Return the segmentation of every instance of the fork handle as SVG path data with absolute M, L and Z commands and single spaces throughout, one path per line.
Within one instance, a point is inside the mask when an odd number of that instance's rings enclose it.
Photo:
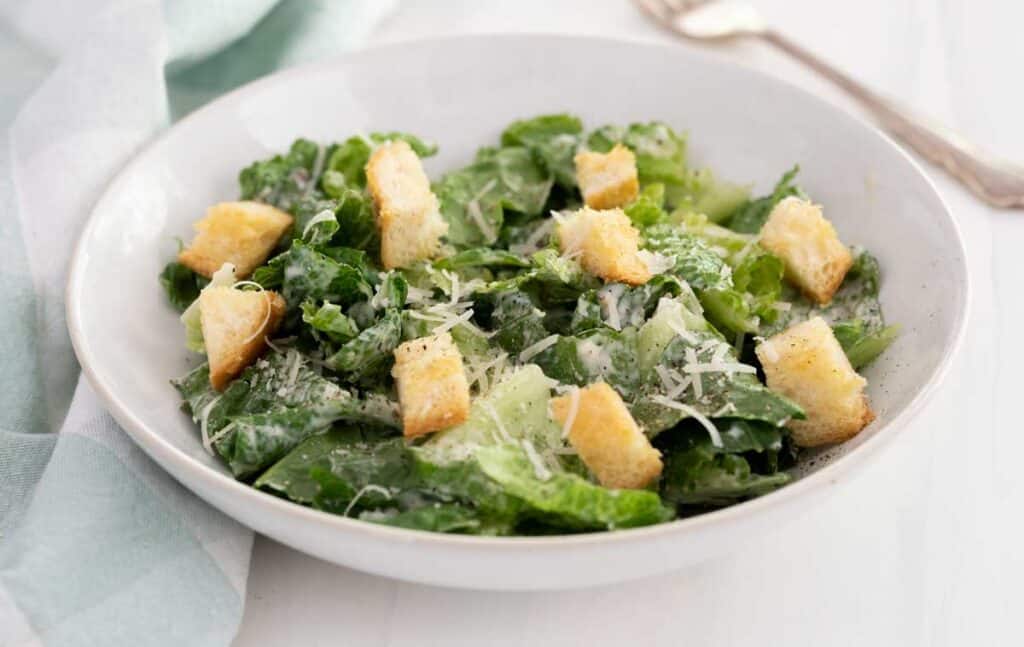
M 763 39 L 819 73 L 844 90 L 877 118 L 883 128 L 927 159 L 943 167 L 978 197 L 995 206 L 1006 208 L 1024 208 L 1024 170 L 984 153 L 956 133 L 930 120 L 914 114 L 904 107 L 875 93 L 846 74 L 826 63 L 804 48 L 775 31 L 768 30 L 757 34 Z

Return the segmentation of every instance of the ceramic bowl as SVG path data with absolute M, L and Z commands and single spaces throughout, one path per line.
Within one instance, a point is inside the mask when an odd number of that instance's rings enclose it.
M 732 549 L 819 502 L 903 428 L 937 386 L 963 334 L 968 287 L 964 249 L 955 224 L 931 182 L 909 156 L 873 127 L 783 82 L 696 51 L 598 39 L 548 36 L 488 36 L 425 41 L 373 49 L 283 72 L 241 88 L 183 119 L 133 160 L 107 189 L 82 234 L 72 266 L 67 293 L 68 325 L 85 374 L 118 422 L 155 461 L 199 496 L 249 527 L 305 552 L 339 564 L 395 578 L 449 586 L 515 590 L 578 587 L 651 575 L 698 562 Z M 902 323 L 903 335 L 866 373 L 877 419 L 851 442 L 810 456 L 797 471 L 797 481 L 767 496 L 707 514 L 641 529 L 558 537 L 488 538 L 452 536 L 382 527 L 305 508 L 238 483 L 201 446 L 195 426 L 180 410 L 178 395 L 168 382 L 196 361 L 184 347 L 181 325 L 158 284 L 157 275 L 209 204 L 238 196 L 237 174 L 248 163 L 285 149 L 298 135 L 328 141 L 375 130 L 409 131 L 439 141 L 442 152 L 426 162 L 431 177 L 469 161 L 478 146 L 496 140 L 502 128 L 514 119 L 563 110 L 577 113 L 588 126 L 660 119 L 689 133 L 690 159 L 731 179 L 754 182 L 757 191 L 765 191 L 794 163 L 801 164 L 800 184 L 825 210 L 845 242 L 863 245 L 877 255 L 884 273 L 881 296 L 889 321 Z

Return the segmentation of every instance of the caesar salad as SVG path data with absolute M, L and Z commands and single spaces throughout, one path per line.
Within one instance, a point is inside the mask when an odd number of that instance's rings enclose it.
M 484 535 L 542 535 L 613 530 L 659 523 L 741 502 L 786 485 L 803 449 L 841 442 L 859 433 L 874 418 L 858 370 L 878 357 L 899 333 L 881 314 L 879 265 L 869 252 L 843 243 L 823 211 L 797 184 L 795 166 L 763 197 L 687 162 L 685 136 L 660 121 L 587 130 L 575 115 L 551 114 L 514 122 L 467 165 L 430 180 L 422 164 L 438 147 L 401 131 L 356 135 L 336 144 L 296 140 L 287 152 L 254 163 L 240 172 L 240 200 L 212 205 L 160 278 L 171 305 L 182 312 L 183 342 L 202 361 L 174 383 L 198 429 L 198 441 L 238 479 L 258 489 L 323 511 L 401 528 Z

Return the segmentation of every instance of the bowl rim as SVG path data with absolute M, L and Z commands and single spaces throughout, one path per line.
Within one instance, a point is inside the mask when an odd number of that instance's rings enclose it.
M 496 551 L 525 547 L 556 549 L 607 543 L 629 544 L 683 532 L 695 533 L 729 525 L 747 517 L 758 516 L 835 483 L 887 444 L 923 409 L 945 378 L 965 338 L 972 297 L 967 252 L 960 226 L 931 178 L 905 149 L 868 121 L 788 81 L 742 63 L 701 50 L 636 39 L 547 33 L 502 33 L 498 32 L 423 38 L 367 46 L 335 56 L 297 65 L 248 82 L 196 109 L 143 145 L 108 183 L 93 207 L 74 247 L 65 290 L 65 314 L 72 345 L 84 375 L 109 412 L 134 441 L 163 469 L 204 501 L 224 511 L 223 507 L 201 493 L 202 489 L 217 490 L 267 514 L 288 517 L 290 522 L 318 525 L 335 532 L 356 533 L 372 539 Z M 654 525 L 609 531 L 543 536 L 471 536 L 389 527 L 310 508 L 261 491 L 191 457 L 144 423 L 110 387 L 97 370 L 98 363 L 83 329 L 83 272 L 88 254 L 87 243 L 101 218 L 101 209 L 145 160 L 180 128 L 218 109 L 224 104 L 289 79 L 311 74 L 391 50 L 413 50 L 456 42 L 486 42 L 493 47 L 495 39 L 511 41 L 539 41 L 648 49 L 698 60 L 702 64 L 735 68 L 781 86 L 834 117 L 854 121 L 890 147 L 920 177 L 951 227 L 959 251 L 961 307 L 954 312 L 953 333 L 934 371 L 901 412 L 864 442 L 816 471 L 767 494 L 717 510 Z

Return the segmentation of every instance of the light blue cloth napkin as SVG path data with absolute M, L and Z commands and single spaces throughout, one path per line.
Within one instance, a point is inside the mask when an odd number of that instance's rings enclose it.
M 121 0 L 39 1 L 0 0 L 0 311 L 0 645 L 227 645 L 241 619 L 252 533 L 199 501 L 145 456 L 103 410 L 78 370 L 65 329 L 63 295 L 68 262 L 76 237 L 101 190 L 127 159 L 170 122 L 229 89 L 285 66 L 341 51 L 361 41 L 391 9 L 391 3 L 372 0 Z

